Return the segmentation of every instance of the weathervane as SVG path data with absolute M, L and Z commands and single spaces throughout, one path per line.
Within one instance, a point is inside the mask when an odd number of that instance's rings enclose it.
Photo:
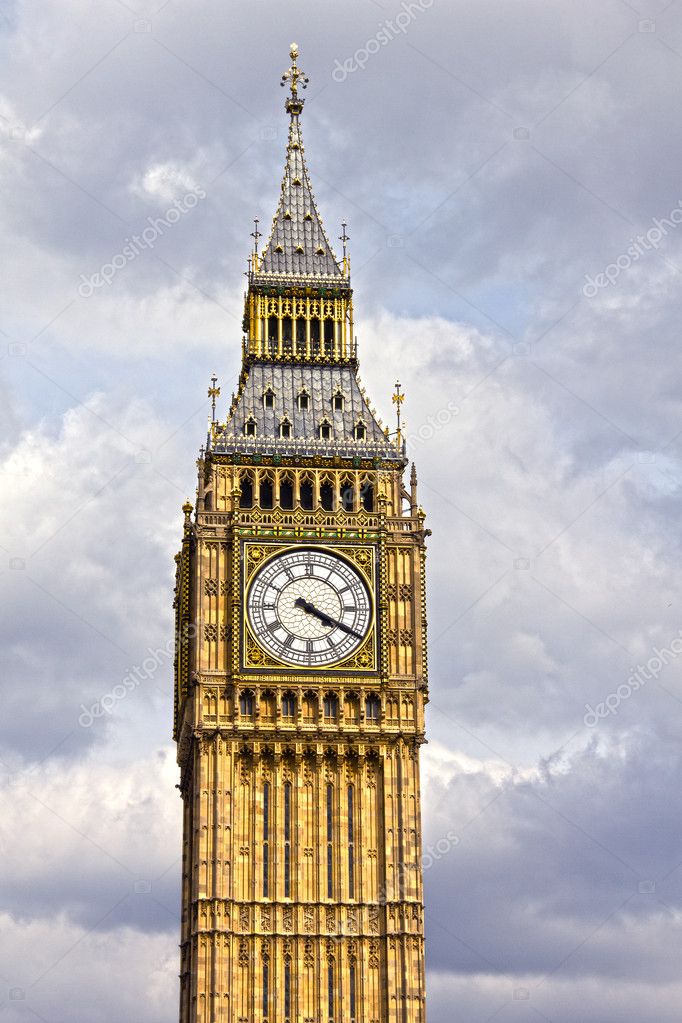
M 284 87 L 289 81 L 291 96 L 287 98 L 286 105 L 287 111 L 293 114 L 300 114 L 304 101 L 298 97 L 298 92 L 299 82 L 302 89 L 306 88 L 309 80 L 303 71 L 297 66 L 297 59 L 299 52 L 297 43 L 291 42 L 290 55 L 292 63 L 288 70 L 281 77 L 281 86 Z
M 401 420 L 401 406 L 405 398 L 404 393 L 401 393 L 401 385 L 399 381 L 396 381 L 395 387 L 395 391 L 392 397 L 392 401 L 396 404 L 397 424 L 397 441 L 399 445 L 402 441 Z
M 216 400 L 220 393 L 220 387 L 217 387 L 217 377 L 214 373 L 211 379 L 211 386 L 208 390 L 208 397 L 212 399 L 212 422 L 215 423 L 216 417 Z

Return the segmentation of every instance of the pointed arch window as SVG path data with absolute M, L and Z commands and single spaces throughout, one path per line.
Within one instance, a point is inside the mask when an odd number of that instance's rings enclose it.
M 296 698 L 294 694 L 289 692 L 282 695 L 282 714 L 283 718 L 293 720 L 296 713 Z
M 291 782 L 287 781 L 284 786 L 284 894 L 285 898 L 291 898 L 291 800 L 292 786 Z M 288 1013 L 286 1015 L 288 1019 Z
M 270 810 L 270 784 L 267 780 L 263 785 L 263 831 L 262 838 L 263 864 L 262 893 L 264 898 L 269 898 L 269 850 Z M 266 994 L 264 989 L 264 1004 L 266 1003 Z M 265 989 L 265 974 L 264 976 L 264 987 Z
M 332 436 L 332 426 L 329 420 L 325 417 L 321 422 L 319 426 L 319 435 L 320 439 L 325 440 L 330 440 Z
M 252 437 L 256 436 L 256 422 L 253 416 L 249 416 L 245 422 L 244 429 L 244 433 L 246 437 Z
M 292 425 L 290 420 L 286 416 L 280 421 L 279 428 L 279 434 L 280 438 L 287 439 L 291 438 L 292 429 Z
M 275 402 L 275 393 L 271 387 L 267 387 L 263 393 L 262 400 L 263 398 L 263 406 L 268 409 L 274 408 Z
M 273 479 L 268 475 L 260 477 L 259 486 L 259 500 L 260 506 L 264 509 L 272 509 L 274 501 L 274 494 Z
M 279 501 L 280 507 L 284 510 L 293 510 L 294 500 L 293 478 L 287 474 L 280 477 L 279 490 Z
M 365 480 L 362 485 L 360 495 L 363 509 L 367 512 L 374 512 L 375 508 L 374 488 L 371 482 Z
M 308 391 L 304 387 L 299 393 L 297 397 L 297 402 L 299 410 L 306 411 L 309 409 L 310 396 Z
M 335 392 L 333 396 L 332 404 L 334 411 L 343 411 L 345 404 L 345 398 L 343 394 L 340 389 Z
M 241 476 L 240 481 L 240 489 L 239 504 L 240 508 L 251 508 L 253 505 L 253 476 L 249 473 Z
M 326 799 L 327 865 L 327 896 L 329 899 L 333 898 L 333 810 L 334 788 L 330 782 L 327 786 Z
M 249 718 L 253 716 L 254 706 L 254 702 L 253 693 L 249 690 L 245 690 L 240 693 L 239 707 L 240 705 L 240 715 L 245 718 Z
M 353 785 L 349 785 L 347 790 L 348 832 L 348 880 L 349 898 L 354 899 L 355 895 L 354 862 L 355 834 L 354 803 L 354 790 Z
M 335 722 L 338 718 L 338 699 L 336 695 L 331 692 L 324 696 L 323 707 L 325 722 Z
M 299 489 L 300 502 L 302 510 L 312 510 L 314 505 L 314 495 L 313 482 L 310 477 L 303 477 L 300 482 Z
M 334 488 L 331 482 L 325 479 L 320 486 L 320 502 L 324 511 L 334 511 Z
M 356 440 L 365 440 L 367 435 L 367 431 L 365 423 L 359 419 L 355 425 L 353 433 Z
M 350 1004 L 350 1023 L 355 1023 L 356 1019 L 356 968 L 354 963 L 351 963 L 349 970 L 349 982 Z
M 340 503 L 343 510 L 352 513 L 355 509 L 355 481 L 349 478 L 346 478 L 341 480 L 340 489 Z
M 328 964 L 328 1015 L 329 1023 L 333 1023 L 334 1017 L 334 966 L 332 961 L 330 960 Z
M 290 960 L 285 958 L 284 975 L 284 1013 L 285 1023 L 290 1023 L 291 1019 L 291 969 Z
M 380 714 L 380 701 L 378 697 L 374 695 L 371 695 L 366 698 L 365 705 L 365 715 L 366 721 L 373 724 L 377 724 L 379 722 Z

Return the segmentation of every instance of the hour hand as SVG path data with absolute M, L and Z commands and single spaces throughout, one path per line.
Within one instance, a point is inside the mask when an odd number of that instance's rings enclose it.
M 338 627 L 343 631 L 359 639 L 363 639 L 362 635 L 343 623 L 332 618 L 326 614 L 320 611 L 311 603 L 305 600 L 301 596 L 294 601 L 294 606 L 299 607 L 307 613 L 315 616 L 324 624 L 334 627 Z

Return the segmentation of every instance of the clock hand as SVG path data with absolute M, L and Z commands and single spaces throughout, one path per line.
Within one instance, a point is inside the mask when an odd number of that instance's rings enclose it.
M 332 618 L 328 615 L 318 610 L 312 603 L 305 601 L 302 597 L 298 597 L 294 602 L 294 606 L 301 608 L 305 613 L 314 615 L 324 624 L 339 628 L 343 631 L 359 639 L 363 639 L 363 636 L 343 623 Z

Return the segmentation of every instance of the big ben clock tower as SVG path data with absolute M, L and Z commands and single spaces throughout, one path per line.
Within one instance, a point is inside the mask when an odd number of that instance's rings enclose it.
M 290 125 L 279 203 L 267 244 L 259 251 L 257 223 L 245 303 L 242 371 L 225 423 L 215 417 L 200 457 L 196 509 L 186 503 L 183 540 L 177 561 L 175 727 L 184 811 L 180 1023 L 423 1023 L 425 1016 L 419 758 L 427 696 L 424 515 L 417 503 L 415 467 L 404 484 L 407 463 L 401 432 L 382 428 L 359 381 L 345 228 L 342 261 L 333 254 L 311 191 L 300 126 L 305 79 L 292 43 L 291 66 L 284 76 Z M 209 395 L 220 396 L 215 377 Z

